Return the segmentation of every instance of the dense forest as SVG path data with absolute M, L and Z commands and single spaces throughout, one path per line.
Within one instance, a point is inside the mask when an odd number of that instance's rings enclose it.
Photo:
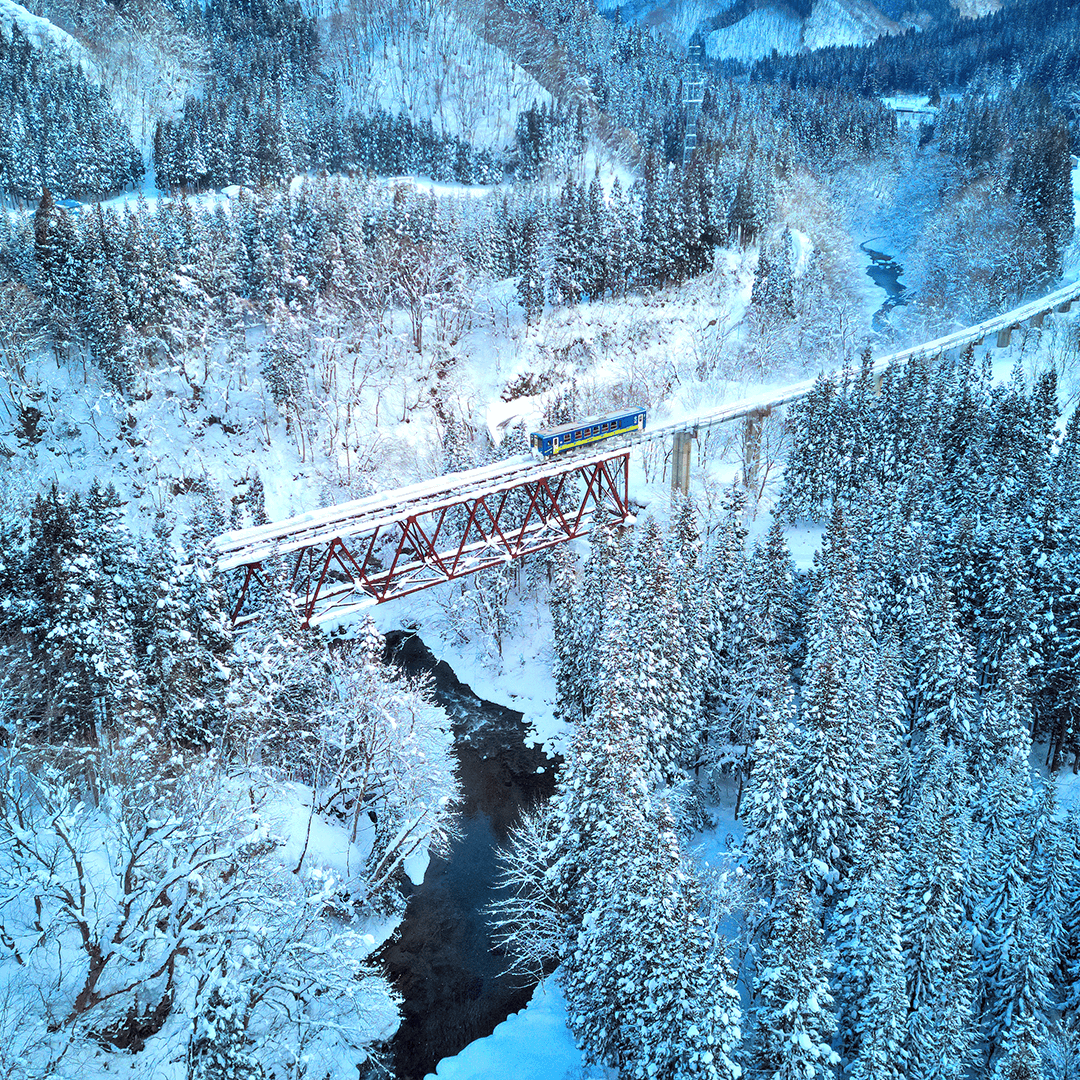
M 276 0 L 58 0 L 0 8 L 0 919 L 0 1071 L 12 1077 L 154 1075 L 174 1080 L 312 1080 L 393 1075 L 403 991 L 389 982 L 380 948 L 397 933 L 432 859 L 454 852 L 467 799 L 457 755 L 465 726 L 390 662 L 375 620 L 357 619 L 334 634 L 301 627 L 292 590 L 295 564 L 270 551 L 238 620 L 239 581 L 218 570 L 212 542 L 219 534 L 528 453 L 530 430 L 633 406 L 659 425 L 802 379 L 813 392 L 760 422 L 761 469 L 752 485 L 740 435 L 713 430 L 696 439 L 691 496 L 670 495 L 670 446 L 657 442 L 633 449 L 633 525 L 598 521 L 584 542 L 383 607 L 378 626 L 418 633 L 464 674 L 529 713 L 530 736 L 561 755 L 554 797 L 524 815 L 503 848 L 491 950 L 525 986 L 556 973 L 580 1069 L 609 1068 L 623 1080 L 1048 1080 L 1080 1072 L 1080 520 L 1080 330 L 1064 311 L 1017 334 L 1004 364 L 973 348 L 872 373 L 873 356 L 1010 309 L 1076 275 L 1077 9 L 1059 0 L 1010 0 L 995 14 L 963 19 L 943 3 L 880 3 L 886 17 L 926 16 L 926 29 L 744 65 L 706 62 L 700 102 L 686 103 L 695 65 L 648 21 L 561 0 L 385 0 L 324 6 Z M 906 273 L 907 307 L 882 323 L 865 269 L 874 243 Z M 902 126 L 886 94 L 927 96 L 923 126 Z M 711 22 L 733 30 L 755 5 L 737 2 Z M 483 987 L 454 988 L 470 1016 Z
M 600 534 L 582 571 L 564 562 L 554 604 L 558 708 L 576 735 L 553 802 L 521 827 L 504 858 L 512 896 L 498 907 L 505 939 L 525 968 L 559 960 L 575 1033 L 591 1058 L 619 1066 L 621 1075 L 737 1077 L 741 1061 L 751 1076 L 1065 1076 L 1076 1068 L 1080 930 L 1080 820 L 1058 815 L 1053 781 L 1032 781 L 1032 739 L 1045 744 L 1051 770 L 1080 763 L 1080 610 L 1076 595 L 1079 422 L 1059 436 L 1054 375 L 1027 389 L 1020 372 L 1006 385 L 992 385 L 970 351 L 956 361 L 923 362 L 888 374 L 879 395 L 865 371 L 838 384 L 825 378 L 792 418 L 795 434 L 779 515 L 828 518 L 821 549 L 808 575 L 794 572 L 778 517 L 765 539 L 747 551 L 742 491 L 732 489 L 718 535 L 703 547 L 694 507 L 685 501 L 665 537 L 657 527 Z M 739 779 L 739 811 L 746 826 L 734 876 L 695 874 L 684 843 L 719 785 L 733 772 Z M 719 927 L 735 917 L 741 930 L 727 940 Z M 742 1017 L 737 984 L 751 1002 Z
M 1080 12 L 1067 0 L 1018 0 L 975 20 L 955 15 L 926 30 L 911 29 L 900 35 L 883 37 L 868 47 L 830 47 L 800 56 L 767 58 L 754 66 L 753 77 L 770 82 L 780 79 L 795 85 L 842 87 L 869 93 L 911 92 L 928 94 L 955 91 L 992 93 L 1020 83 L 1049 94 L 1060 105 L 1069 107 L 1074 139 L 1077 135 L 1074 102 L 1075 74 L 1080 46 Z

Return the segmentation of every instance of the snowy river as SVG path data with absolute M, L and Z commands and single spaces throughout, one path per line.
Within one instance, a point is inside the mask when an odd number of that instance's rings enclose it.
M 489 1034 L 500 1021 L 526 1005 L 534 988 L 520 976 L 502 976 L 503 958 L 492 951 L 484 910 L 494 897 L 495 847 L 502 842 L 523 809 L 551 795 L 556 764 L 539 749 L 524 745 L 525 728 L 520 713 L 479 699 L 457 679 L 448 664 L 437 662 L 418 636 L 396 633 L 387 636 L 391 657 L 410 674 L 429 673 L 434 677 L 434 695 L 452 718 L 464 798 L 458 837 L 445 859 L 433 858 L 421 886 L 409 890 L 407 911 L 398 935 L 381 953 L 404 999 L 403 1022 L 392 1045 L 399 1080 L 421 1080 L 444 1057 L 455 1054 L 473 1040 Z
M 870 258 L 871 262 L 866 272 L 876 285 L 886 293 L 886 300 L 874 315 L 872 322 L 873 329 L 879 332 L 886 332 L 889 328 L 889 315 L 894 308 L 908 304 L 912 297 L 906 295 L 907 287 L 898 280 L 904 274 L 904 268 L 890 255 L 867 246 L 874 241 L 868 240 L 860 245 L 860 249 Z

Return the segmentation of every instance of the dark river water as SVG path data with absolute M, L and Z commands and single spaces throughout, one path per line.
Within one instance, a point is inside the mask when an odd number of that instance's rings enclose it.
M 396 632 L 387 637 L 389 657 L 411 674 L 428 673 L 434 677 L 434 695 L 452 718 L 463 794 L 459 835 L 445 858 L 433 857 L 421 887 L 406 887 L 408 905 L 399 933 L 380 952 L 403 998 L 403 1022 L 391 1046 L 398 1080 L 422 1080 L 442 1058 L 457 1053 L 475 1039 L 489 1034 L 504 1018 L 527 1005 L 533 989 L 520 975 L 503 976 L 503 959 L 492 947 L 485 910 L 494 898 L 497 869 L 495 851 L 524 809 L 552 795 L 557 764 L 539 749 L 525 745 L 522 714 L 482 700 L 456 678 L 450 666 L 436 660 L 417 636 Z
M 870 257 L 871 262 L 866 272 L 878 287 L 886 293 L 886 300 L 873 316 L 872 325 L 877 332 L 886 332 L 889 328 L 889 316 L 894 308 L 908 304 L 911 298 L 905 285 L 898 280 L 904 274 L 904 268 L 890 255 L 867 246 L 873 241 L 868 241 L 859 245 L 861 250 Z

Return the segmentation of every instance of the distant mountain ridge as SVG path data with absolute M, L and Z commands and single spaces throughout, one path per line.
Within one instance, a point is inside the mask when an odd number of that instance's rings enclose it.
M 832 46 L 867 44 L 882 36 L 900 33 L 909 28 L 926 29 L 954 19 L 981 15 L 1001 8 L 1001 0 L 795 0 L 645 0 L 630 0 L 626 3 L 597 0 L 601 10 L 658 30 L 683 47 L 694 34 L 703 36 L 710 57 L 751 62 L 771 55 L 774 49 L 780 56 Z

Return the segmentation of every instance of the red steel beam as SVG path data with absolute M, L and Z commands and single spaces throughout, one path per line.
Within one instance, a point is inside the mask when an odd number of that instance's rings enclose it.
M 616 524 L 629 518 L 629 449 L 625 449 L 609 457 L 555 476 L 529 480 L 494 493 L 500 497 L 494 507 L 488 503 L 489 492 L 466 496 L 456 503 L 403 515 L 399 520 L 345 540 L 339 537 L 299 551 L 293 565 L 290 586 L 301 601 L 305 626 L 322 607 L 325 611 L 355 595 L 366 596 L 380 603 L 438 585 L 570 541 L 588 532 L 600 507 L 606 509 L 606 520 Z M 261 564 L 248 565 L 233 618 L 235 624 L 254 576 L 260 576 Z M 378 558 L 380 540 L 385 546 L 389 539 L 393 553 L 387 568 Z M 466 509 L 465 523 L 458 536 L 451 509 Z M 509 499 L 518 490 L 529 496 L 527 502 Z

